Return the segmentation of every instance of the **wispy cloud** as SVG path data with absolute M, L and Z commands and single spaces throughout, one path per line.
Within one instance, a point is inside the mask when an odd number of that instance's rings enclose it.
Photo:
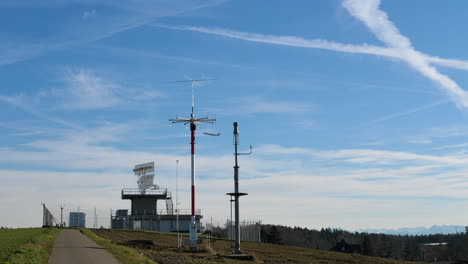
M 0 6 L 14 7 L 14 11 L 23 8 L 53 8 L 57 10 L 77 4 L 90 9 L 78 16 L 60 15 L 66 12 L 53 12 L 55 24 L 59 24 L 51 38 L 49 34 L 38 34 L 43 36 L 23 42 L 24 36 L 19 35 L 15 37 L 0 35 L 2 50 L 0 57 L 0 64 L 10 64 L 30 59 L 53 50 L 65 49 L 71 47 L 100 40 L 131 29 L 140 27 L 163 17 L 176 16 L 221 4 L 226 0 L 219 0 L 201 1 L 197 0 L 169 1 L 158 0 L 154 1 L 117 1 L 83 0 L 64 1 L 48 0 L 44 1 L 1 1 Z M 96 6 L 102 7 L 105 11 L 97 15 Z M 54 25 L 50 24 L 44 30 L 50 33 Z M 52 14 L 49 12 L 41 12 L 45 14 Z M 44 20 L 39 14 L 39 19 Z
M 292 114 L 297 115 L 310 114 L 315 112 L 317 108 L 317 105 L 313 103 L 305 103 L 296 101 L 280 100 L 274 100 L 260 96 L 253 95 L 248 97 L 240 97 L 224 101 L 222 107 L 217 108 L 201 109 L 210 112 L 215 112 L 222 115 L 255 114 Z M 306 127 L 312 128 L 312 124 L 302 124 Z
M 324 161 L 326 160 L 331 161 L 333 160 L 351 164 L 383 165 L 392 164 L 399 166 L 404 166 L 404 163 L 424 165 L 451 166 L 467 166 L 468 159 L 468 155 L 453 154 L 449 155 L 433 155 L 419 154 L 408 152 L 383 150 L 369 149 L 351 149 L 329 150 L 324 151 L 312 149 L 296 147 L 286 147 L 278 145 L 271 144 L 267 145 L 263 145 L 256 148 L 256 152 L 260 155 L 303 155 L 317 158 Z
M 408 138 L 408 142 L 418 144 L 423 144 L 436 142 L 445 142 L 453 140 L 446 140 L 453 137 L 455 141 L 466 141 L 465 139 L 468 135 L 468 126 L 464 125 L 447 125 L 439 127 L 434 127 L 424 130 L 418 134 L 413 135 Z M 456 144 L 444 145 L 437 147 L 436 146 L 431 149 L 438 150 L 454 148 L 460 148 L 465 147 L 465 142 L 460 144 Z
M 136 103 L 141 105 L 157 98 L 165 97 L 165 94 L 155 87 L 148 85 L 134 84 L 130 81 L 120 82 L 113 81 L 109 78 L 90 69 L 82 68 L 67 68 L 64 73 L 60 78 L 61 84 L 55 88 L 41 91 L 38 96 L 42 98 L 54 99 L 57 108 L 69 110 L 89 110 L 111 108 L 127 104 Z
M 330 206 L 342 213 L 356 204 L 367 204 L 359 210 L 378 219 L 379 225 L 387 225 L 390 220 L 381 218 L 380 213 L 391 208 L 383 209 L 373 203 L 372 198 L 386 196 L 385 201 L 399 210 L 392 211 L 397 215 L 407 212 L 401 206 L 418 205 L 414 197 L 423 200 L 429 196 L 457 199 L 467 199 L 466 193 L 457 188 L 468 185 L 468 179 L 465 174 L 468 162 L 468 156 L 463 154 L 425 155 L 400 151 L 361 149 L 342 149 L 321 151 L 300 146 L 262 145 L 254 149 L 256 155 L 242 160 L 242 189 L 249 193 L 249 205 L 245 209 L 249 216 L 263 218 L 267 222 L 280 221 L 284 224 L 317 227 L 324 225 L 342 226 Z M 180 160 L 180 186 L 190 186 L 189 176 L 190 158 L 184 151 L 163 148 L 139 150 L 127 145 L 129 136 L 134 134 L 134 124 L 107 123 L 94 128 L 70 129 L 47 138 L 33 138 L 20 146 L 0 147 L 0 165 L 27 164 L 26 168 L 19 170 L 0 170 L 0 176 L 3 181 L 0 192 L 6 202 L 0 205 L 0 210 L 12 210 L 9 204 L 22 205 L 30 210 L 14 211 L 16 215 L 30 217 L 28 212 L 36 210 L 30 204 L 37 198 L 52 200 L 56 197 L 79 197 L 85 187 L 89 195 L 79 201 L 92 204 L 95 199 L 98 206 L 108 208 L 128 205 L 119 199 L 120 187 L 135 187 L 135 181 L 130 168 L 139 162 L 154 160 L 158 165 L 157 185 L 174 190 L 174 160 Z M 205 153 L 196 160 L 199 167 L 199 198 L 205 215 L 222 219 L 226 213 L 226 200 L 218 199 L 232 188 L 232 154 Z M 293 220 L 270 213 L 279 210 L 299 210 L 308 206 L 314 206 L 324 222 L 310 223 L 310 214 Z M 180 195 L 183 204 L 189 204 L 189 190 L 182 187 Z M 19 223 L 9 220 L 1 224 L 26 226 L 33 225 L 30 220 Z M 32 187 L 26 191 L 17 189 L 21 182 L 29 182 Z M 360 221 L 349 221 L 347 228 L 360 228 Z M 276 198 L 270 193 L 281 194 L 281 200 L 273 204 L 267 202 Z M 13 202 L 11 192 L 21 193 L 20 199 Z M 110 143 L 127 142 L 125 146 Z M 435 204 L 429 210 L 439 209 Z M 457 185 L 451 177 L 457 177 Z M 392 224 L 404 224 L 392 220 Z M 412 197 L 408 201 L 403 197 Z M 354 198 L 358 196 L 367 198 Z
M 85 21 L 90 19 L 96 16 L 96 9 L 92 9 L 94 10 L 85 11 L 82 16 L 82 19 L 85 20 Z
M 322 151 L 300 147 L 288 147 L 277 145 L 264 145 L 254 149 L 257 155 L 242 160 L 242 189 L 249 193 L 249 205 L 244 208 L 251 217 L 259 217 L 270 223 L 276 221 L 290 225 L 296 224 L 310 227 L 337 226 L 348 228 L 362 227 L 361 223 L 351 216 L 345 227 L 334 212 L 338 209 L 341 214 L 355 214 L 356 210 L 378 220 L 379 225 L 404 225 L 408 222 L 395 220 L 416 208 L 423 214 L 447 206 L 431 203 L 431 208 L 421 207 L 419 201 L 426 202 L 429 197 L 451 198 L 456 201 L 468 198 L 464 190 L 468 185 L 466 174 L 467 155 L 423 155 L 407 152 L 361 149 L 349 149 Z M 158 165 L 158 185 L 173 190 L 175 182 L 173 176 L 175 159 L 181 160 L 180 175 L 189 175 L 190 156 L 166 152 L 142 152 L 99 145 L 114 138 L 91 141 L 83 140 L 88 136 L 105 133 L 116 135 L 121 134 L 122 128 L 112 126 L 99 128 L 94 131 L 72 133 L 62 138 L 45 141 L 34 141 L 29 144 L 30 150 L 20 150 L 0 148 L 1 163 L 25 163 L 44 167 L 40 170 L 0 170 L 0 176 L 4 180 L 0 192 L 10 194 L 20 182 L 31 182 L 35 188 L 22 195 L 21 205 L 38 197 L 48 197 L 40 189 L 48 185 L 47 192 L 61 198 L 66 192 L 73 197 L 83 193 L 77 181 L 84 179 L 91 183 L 82 187 L 89 188 L 88 197 L 80 200 L 84 203 L 93 198 L 102 198 L 102 190 L 108 199 L 98 204 L 103 207 L 123 206 L 118 197 L 121 185 L 132 187 L 136 184 L 131 176 L 131 167 L 140 161 L 155 160 Z M 225 200 L 218 198 L 232 189 L 232 155 L 210 155 L 205 153 L 197 159 L 200 168 L 199 195 L 204 214 L 222 219 L 227 213 Z M 310 214 L 291 220 L 276 214 L 277 210 L 296 210 L 301 213 L 303 207 L 313 207 L 321 216 L 322 222 L 310 223 Z M 189 189 L 183 187 L 180 191 L 181 202 L 187 206 L 189 199 Z M 181 177 L 179 186 L 189 186 L 189 177 Z M 379 203 L 375 203 L 375 197 L 392 205 L 384 208 Z M 381 213 L 390 211 L 395 219 L 385 219 Z M 46 170 L 49 166 L 66 170 L 59 173 Z M 337 164 L 337 166 L 322 168 L 327 163 Z M 1 203 L 0 209 L 9 208 L 7 203 Z M 272 204 L 272 200 L 276 200 L 280 193 L 282 198 Z M 422 224 L 431 224 L 431 218 Z M 80 140 L 69 141 L 69 137 Z M 365 226 L 373 226 L 366 221 Z M 95 193 L 91 187 L 97 188 Z M 348 206 L 353 206 L 352 212 Z M 18 212 L 20 216 L 26 213 Z
M 60 107 L 66 109 L 83 109 L 81 110 L 107 108 L 115 105 L 120 102 L 118 95 L 121 86 L 112 82 L 105 80 L 89 70 L 80 69 L 78 70 L 69 70 L 66 75 L 64 80 L 67 86 L 65 88 L 55 89 L 52 90 L 52 94 L 57 97 L 61 98 Z
M 468 147 L 468 143 L 460 143 L 462 144 L 458 144 L 446 145 L 433 148 L 435 150 L 451 149 L 456 148 L 463 148 L 463 149 Z
M 415 138 L 411 138 L 408 142 L 414 144 L 431 144 L 432 142 L 432 140 L 428 138 L 423 138 L 413 137 Z
M 0 101 L 14 106 L 19 108 L 24 111 L 33 115 L 41 119 L 48 120 L 48 121 L 63 125 L 69 128 L 80 129 L 81 129 L 81 126 L 72 122 L 65 120 L 46 114 L 39 110 L 31 106 L 30 102 L 22 95 L 19 95 L 15 96 L 0 96 Z
M 385 142 L 381 141 L 370 141 L 372 142 L 367 142 L 359 144 L 359 145 L 366 146 L 384 146 L 385 144 Z

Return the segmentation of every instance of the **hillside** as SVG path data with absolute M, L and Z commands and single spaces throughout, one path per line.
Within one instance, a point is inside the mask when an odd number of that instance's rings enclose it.
M 132 246 L 139 252 L 149 258 L 161 264 L 188 263 L 240 263 L 237 261 L 223 258 L 223 256 L 230 253 L 230 241 L 224 240 L 216 240 L 213 246 L 213 250 L 199 253 L 193 253 L 176 249 L 177 239 L 176 235 L 163 233 L 136 231 L 106 230 L 102 230 L 92 230 L 98 235 L 115 242 L 124 244 L 128 240 L 152 240 L 156 246 L 140 245 Z M 308 263 L 327 264 L 360 264 L 364 263 L 375 264 L 393 264 L 414 263 L 416 262 L 404 262 L 395 260 L 372 257 L 368 257 L 359 255 L 338 253 L 292 246 L 276 245 L 265 243 L 242 242 L 241 247 L 243 251 L 256 257 L 256 261 L 250 263 L 259 263 L 304 264 Z M 208 247 L 204 238 L 203 248 Z

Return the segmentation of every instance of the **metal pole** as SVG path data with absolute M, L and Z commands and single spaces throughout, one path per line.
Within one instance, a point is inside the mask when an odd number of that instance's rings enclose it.
M 232 201 L 232 196 L 234 196 L 235 208 L 235 241 L 234 254 L 242 254 L 240 247 L 240 226 L 239 201 L 239 197 L 242 196 L 249 195 L 246 193 L 239 193 L 239 176 L 238 155 L 250 155 L 252 152 L 252 146 L 250 146 L 250 153 L 239 153 L 238 150 L 239 139 L 238 122 L 233 122 L 234 130 L 234 142 L 235 150 L 234 155 L 235 155 L 234 178 L 234 193 L 227 193 L 227 195 L 230 195 Z
M 168 119 L 172 124 L 177 123 L 190 124 L 191 136 L 191 213 L 190 234 L 190 238 L 188 241 L 192 249 L 197 248 L 199 241 L 197 238 L 197 221 L 196 217 L 195 196 L 195 138 L 196 124 L 211 123 L 216 122 L 216 119 L 211 119 L 207 117 L 201 118 L 196 119 L 194 115 L 194 92 L 195 82 L 206 81 L 208 80 L 194 80 L 187 77 L 185 78 L 189 80 L 179 81 L 175 82 L 192 82 L 192 110 L 191 114 L 190 119 L 179 117 L 174 118 L 176 119 Z
M 97 226 L 97 221 L 96 210 L 96 206 L 94 209 L 94 227 L 96 230 Z
M 43 202 L 42 206 L 43 204 L 43 227 L 47 226 L 46 225 L 46 212 L 45 205 Z
M 211 216 L 211 220 L 210 235 L 210 241 L 212 241 L 213 235 L 212 236 L 213 224 L 212 218 Z
M 241 254 L 240 247 L 240 232 L 239 223 L 240 219 L 239 214 L 239 196 L 235 194 L 235 246 L 234 253 L 239 254 Z M 233 123 L 234 127 L 234 131 L 235 149 L 235 160 L 234 173 L 235 189 L 235 193 L 238 194 L 239 192 L 239 185 L 238 180 L 239 180 L 238 151 L 238 131 L 237 127 L 239 123 L 235 122 Z
M 234 201 L 231 195 L 230 204 L 230 230 L 229 228 L 230 235 L 229 233 L 230 237 L 230 244 L 231 248 L 233 247 L 232 243 L 234 239 L 233 229 L 232 212 L 232 202 Z
M 197 240 L 197 228 L 196 224 L 195 207 L 195 143 L 195 138 L 196 124 L 193 122 L 190 123 L 191 133 L 191 186 L 191 218 L 190 235 L 190 239 L 193 244 L 191 245 L 195 247 Z
M 60 209 L 61 207 L 61 218 L 60 227 L 63 227 L 63 213 L 64 205 L 61 205 Z
M 179 160 L 176 160 L 176 219 L 177 237 L 177 243 L 179 249 L 181 245 L 180 241 L 179 228 L 179 220 L 178 201 L 178 174 Z

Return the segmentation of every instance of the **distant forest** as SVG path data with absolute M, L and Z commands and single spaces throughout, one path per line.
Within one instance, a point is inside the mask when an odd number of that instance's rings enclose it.
M 402 260 L 432 261 L 435 260 L 461 261 L 457 263 L 468 263 L 468 226 L 464 233 L 452 234 L 445 234 L 423 235 L 409 236 L 351 232 L 346 231 L 339 229 L 323 228 L 320 230 L 313 230 L 305 228 L 273 225 L 261 225 L 261 232 L 262 242 L 296 246 L 324 250 L 330 250 L 347 253 L 361 254 L 365 255 Z M 216 228 L 214 231 L 218 237 L 226 237 L 226 228 Z

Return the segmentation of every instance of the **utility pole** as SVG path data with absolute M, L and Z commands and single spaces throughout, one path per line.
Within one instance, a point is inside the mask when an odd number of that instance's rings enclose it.
M 179 231 L 179 211 L 178 207 L 179 203 L 178 196 L 178 176 L 179 160 L 176 160 L 176 219 L 177 237 L 177 247 L 180 248 L 181 246 L 181 239 Z
M 60 227 L 63 227 L 63 213 L 64 205 L 62 205 L 60 206 L 61 212 Z
M 96 207 L 94 207 L 94 228 L 97 229 L 97 220 Z
M 235 154 L 234 152 L 235 157 L 234 176 L 234 193 L 227 193 L 227 195 L 234 196 L 235 206 L 235 245 L 233 253 L 236 254 L 243 254 L 240 249 L 240 225 L 239 204 L 239 197 L 242 196 L 249 195 L 246 193 L 239 193 L 239 176 L 238 155 L 250 155 L 252 152 L 252 146 L 250 146 L 250 152 L 246 153 L 238 153 L 239 137 L 238 122 L 233 122 L 234 129 L 233 134 L 234 138 Z
M 200 82 L 204 81 L 208 81 L 208 79 L 203 79 L 195 80 L 185 77 L 189 80 L 177 81 L 175 82 L 191 82 L 192 86 L 192 110 L 191 114 L 189 118 L 176 117 L 175 119 L 169 119 L 170 124 L 182 123 L 185 125 L 189 124 L 191 133 L 191 212 L 190 235 L 189 244 L 190 248 L 194 249 L 198 248 L 198 245 L 200 242 L 197 237 L 196 209 L 195 208 L 195 146 L 196 142 L 195 139 L 196 125 L 199 124 L 200 125 L 204 123 L 215 123 L 217 119 L 211 119 L 207 117 L 199 118 L 195 118 L 194 111 L 194 85 Z
M 109 228 L 110 229 L 114 228 L 112 226 L 112 208 L 110 208 L 110 222 L 109 225 L 110 223 Z

